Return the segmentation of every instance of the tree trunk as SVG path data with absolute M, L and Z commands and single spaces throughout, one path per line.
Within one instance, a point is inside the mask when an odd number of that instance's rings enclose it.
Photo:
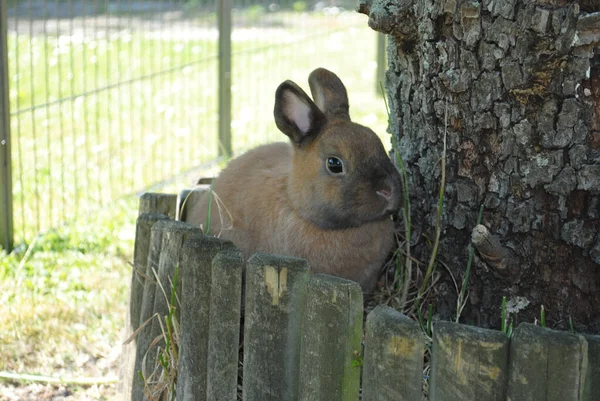
M 465 322 L 498 329 L 503 295 L 519 309 L 515 323 L 538 319 L 543 304 L 548 327 L 567 329 L 571 316 L 576 330 L 600 333 L 600 2 L 593 0 L 575 2 L 564 0 L 359 0 L 358 11 L 369 15 L 369 26 L 389 35 L 388 55 L 389 63 L 385 84 L 391 108 L 390 127 L 408 171 L 414 232 L 433 233 L 441 174 L 442 139 L 447 132 L 446 181 L 439 257 L 450 269 L 437 268 L 447 279 L 435 287 L 436 311 L 442 319 L 454 316 L 457 294 L 446 271 L 452 272 L 459 286 L 467 264 L 468 248 L 480 205 L 484 205 L 483 223 L 494 236 L 487 249 L 479 247 L 475 255 L 469 287 L 469 303 L 461 316 Z M 416 256 L 426 261 L 431 249 L 422 238 L 414 237 Z

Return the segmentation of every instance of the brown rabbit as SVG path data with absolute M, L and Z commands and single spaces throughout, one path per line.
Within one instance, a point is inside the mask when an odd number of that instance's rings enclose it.
M 210 233 L 221 232 L 221 237 L 232 240 L 241 250 L 246 258 L 257 252 L 294 256 L 306 259 L 314 272 L 336 275 L 359 282 L 365 292 L 373 291 L 379 272 L 394 244 L 394 225 L 390 215 L 400 207 L 401 187 L 399 173 L 388 157 L 380 140 L 373 131 L 350 120 L 347 92 L 341 80 L 330 71 L 319 67 L 309 75 L 309 85 L 315 102 L 293 81 L 284 81 L 276 90 L 274 114 L 276 125 L 289 138 L 291 143 L 278 143 L 260 146 L 233 160 L 214 182 Z M 188 207 L 186 221 L 197 225 L 204 224 L 208 207 L 208 195 Z

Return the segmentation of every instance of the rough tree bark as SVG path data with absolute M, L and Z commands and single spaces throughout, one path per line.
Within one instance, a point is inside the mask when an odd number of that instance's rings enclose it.
M 462 316 L 466 322 L 488 327 L 499 327 L 502 295 L 524 307 L 516 316 L 519 321 L 534 322 L 544 304 L 548 326 L 566 329 L 571 316 L 577 330 L 600 333 L 600 0 L 569 1 L 565 0 L 359 0 L 358 11 L 368 15 L 371 28 L 389 35 L 388 68 L 385 85 L 391 108 L 390 128 L 409 173 L 414 229 L 432 233 L 435 218 L 443 134 L 447 128 L 447 176 L 440 255 L 458 280 L 463 276 L 468 254 L 467 249 L 481 203 L 485 208 L 483 223 L 495 237 L 490 250 L 476 253 L 470 285 L 470 302 Z M 451 317 L 455 311 L 456 292 L 448 280 L 436 288 L 437 310 L 441 317 Z M 430 250 L 425 241 L 412 237 L 423 261 Z

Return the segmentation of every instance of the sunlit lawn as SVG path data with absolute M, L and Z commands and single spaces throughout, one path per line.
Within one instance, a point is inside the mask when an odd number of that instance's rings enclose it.
M 15 372 L 58 377 L 104 377 L 116 375 L 115 367 L 118 360 L 127 295 L 127 277 L 130 273 L 129 264 L 133 242 L 136 198 L 114 202 L 111 207 L 89 217 L 38 236 L 28 247 L 22 246 L 9 255 L 0 258 L 0 353 L 0 371 Z M 0 382 L 0 401 L 10 389 Z M 77 391 L 77 385 L 70 390 Z
M 193 23 L 187 20 L 164 34 L 128 29 L 104 36 L 33 36 L 11 34 L 9 38 L 10 53 L 13 166 L 17 250 L 0 259 L 0 370 L 48 375 L 89 376 L 115 375 L 128 288 L 137 202 L 135 196 L 126 196 L 217 157 L 217 80 L 216 43 L 214 37 L 193 28 Z M 355 121 L 372 127 L 387 143 L 385 106 L 375 91 L 375 34 L 368 29 L 366 20 L 355 15 L 336 19 L 304 14 L 294 21 L 291 14 L 282 19 L 284 25 L 234 30 L 232 84 L 232 143 L 237 154 L 262 142 L 285 139 L 274 127 L 272 112 L 275 87 L 285 79 L 292 79 L 308 91 L 307 76 L 316 67 L 324 66 L 336 72 L 347 85 L 352 115 Z M 55 102 L 49 106 L 36 107 L 47 102 Z

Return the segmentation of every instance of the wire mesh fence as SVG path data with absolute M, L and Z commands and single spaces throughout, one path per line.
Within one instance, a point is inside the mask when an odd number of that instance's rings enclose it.
M 329 1 L 288 1 L 234 0 L 231 15 L 231 54 L 219 54 L 217 0 L 6 0 L 7 26 L 8 71 L 15 241 L 30 240 L 35 234 L 107 205 L 116 199 L 215 160 L 219 156 L 218 69 L 219 58 L 231 57 L 231 86 L 232 102 L 230 126 L 233 151 L 238 153 L 263 142 L 282 139 L 273 123 L 272 110 L 275 87 L 285 79 L 293 79 L 303 86 L 310 71 L 320 66 L 332 69 L 342 77 L 356 103 L 351 108 L 357 121 L 384 132 L 385 120 L 383 103 L 375 94 L 375 34 L 370 31 L 363 17 L 353 12 L 354 2 L 334 4 Z

